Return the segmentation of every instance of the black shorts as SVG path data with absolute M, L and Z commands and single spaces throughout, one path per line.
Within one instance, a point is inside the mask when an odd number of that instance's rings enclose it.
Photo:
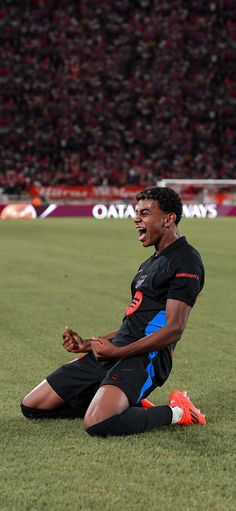
M 93 397 L 100 386 L 109 384 L 114 385 L 122 389 L 127 396 L 131 406 L 138 405 L 141 400 L 149 395 L 155 388 L 163 385 L 170 373 L 172 366 L 172 358 L 169 349 L 167 349 L 146 354 L 119 360 L 116 362 L 110 360 L 106 361 L 98 362 L 91 352 L 68 363 L 59 368 L 46 378 L 48 383 L 63 400 L 75 410 L 82 408 L 86 410 Z

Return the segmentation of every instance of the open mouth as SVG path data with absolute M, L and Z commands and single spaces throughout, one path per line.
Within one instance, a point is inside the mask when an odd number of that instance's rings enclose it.
M 138 230 L 138 234 L 139 232 L 138 237 L 139 241 L 143 241 L 145 237 L 146 233 L 146 228 L 139 227 L 137 228 Z

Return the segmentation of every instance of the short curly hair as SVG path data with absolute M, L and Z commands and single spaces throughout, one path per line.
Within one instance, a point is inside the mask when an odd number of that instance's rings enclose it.
M 183 212 L 183 208 L 181 200 L 179 196 L 173 189 L 166 187 L 154 187 L 145 189 L 137 194 L 136 197 L 137 201 L 148 199 L 152 199 L 157 201 L 160 209 L 167 214 L 172 212 L 176 214 L 176 219 L 175 223 L 176 225 L 180 222 Z

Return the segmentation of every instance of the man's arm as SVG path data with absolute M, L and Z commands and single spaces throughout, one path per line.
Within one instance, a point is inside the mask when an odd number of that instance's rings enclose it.
M 153 351 L 163 349 L 167 346 L 180 340 L 186 326 L 191 309 L 191 307 L 185 303 L 177 300 L 169 299 L 168 298 L 166 306 L 166 317 L 167 321 L 166 325 L 155 332 L 135 342 L 125 346 L 117 347 L 102 338 L 92 338 L 91 343 L 93 352 L 97 359 L 108 358 L 120 359 L 142 354 Z
M 76 353 L 86 353 L 92 350 L 91 345 L 91 339 L 84 339 L 78 334 L 74 331 L 67 327 L 66 327 L 63 333 L 63 345 L 65 349 L 69 352 Z M 116 331 L 107 334 L 101 337 L 101 339 L 106 339 L 104 340 L 109 341 L 116 335 Z

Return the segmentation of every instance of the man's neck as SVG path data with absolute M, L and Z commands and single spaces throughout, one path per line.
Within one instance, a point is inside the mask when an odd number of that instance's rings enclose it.
M 177 228 L 175 231 L 171 231 L 167 236 L 163 236 L 158 245 L 159 246 L 155 246 L 156 251 L 156 255 L 157 255 L 170 245 L 176 241 L 177 239 L 181 237 L 181 236 Z

